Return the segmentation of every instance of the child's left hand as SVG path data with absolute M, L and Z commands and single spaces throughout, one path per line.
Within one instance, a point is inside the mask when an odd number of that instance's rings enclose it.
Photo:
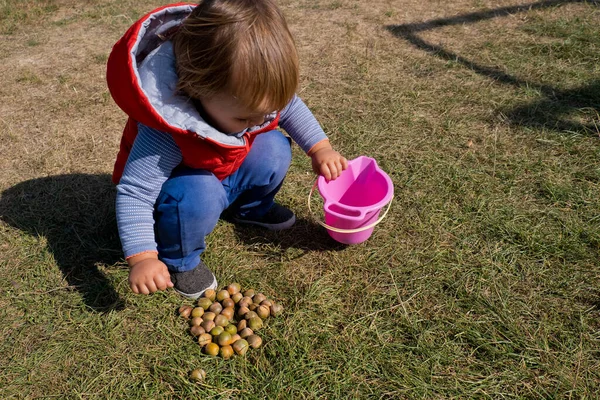
M 347 160 L 343 156 L 332 148 L 327 140 L 316 145 L 309 153 L 312 160 L 312 167 L 314 172 L 323 176 L 328 180 L 334 180 L 348 167 Z

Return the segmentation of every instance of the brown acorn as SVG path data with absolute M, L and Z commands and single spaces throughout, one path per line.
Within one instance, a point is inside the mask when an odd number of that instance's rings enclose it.
M 238 307 L 249 307 L 250 304 L 252 304 L 252 299 L 249 297 L 244 297 L 238 301 Z
M 225 298 L 221 303 L 224 309 L 225 308 L 232 308 L 236 305 L 235 304 L 234 300 L 230 298 Z
M 273 303 L 272 301 L 267 299 L 268 300 L 264 300 L 259 304 L 261 305 L 268 306 L 266 307 L 271 307 Z
M 216 325 L 215 325 L 214 321 L 203 321 L 201 325 L 205 330 L 206 332 L 210 332 Z
M 193 307 L 186 305 L 182 306 L 181 306 L 178 311 L 180 316 L 185 319 L 189 319 L 191 312 L 193 309 Z
M 267 299 L 265 295 L 262 293 L 257 293 L 253 298 L 253 303 L 258 304 L 259 304 L 263 301 Z
M 240 355 L 244 355 L 247 351 L 249 347 L 249 343 L 245 340 L 244 339 L 240 339 L 236 341 L 235 341 L 233 345 L 232 346 L 236 354 Z
M 270 310 L 271 316 L 275 317 L 281 314 L 283 310 L 283 306 L 277 303 L 273 303 L 273 304 L 270 308 Z
M 249 320 L 255 317 L 258 317 L 258 315 L 257 313 L 253 311 L 250 311 L 244 314 L 244 319 Z
M 202 324 L 203 322 L 203 318 L 201 317 L 195 317 L 190 320 L 190 325 L 193 326 L 198 326 Z
M 255 349 L 260 347 L 262 343 L 262 339 L 257 335 L 251 335 L 246 338 L 246 339 L 250 346 Z
M 216 299 L 217 301 L 221 301 L 225 299 L 226 298 L 230 298 L 230 295 L 228 291 L 226 290 L 219 290 L 216 295 Z
M 260 305 L 256 310 L 257 315 L 262 319 L 265 320 L 270 314 L 270 309 L 268 306 Z
M 228 317 L 222 314 L 218 314 L 220 315 L 217 315 L 214 321 L 217 326 L 221 326 L 224 327 L 228 325 L 229 324 L 229 320 Z
M 199 345 L 203 347 L 212 342 L 212 336 L 208 333 L 204 333 L 200 335 L 199 334 L 198 341 Z
M 234 351 L 231 345 L 226 345 L 221 347 L 219 353 L 223 359 L 227 360 L 228 359 L 232 357 L 234 353 Z
M 226 316 L 228 320 L 232 320 L 234 316 L 234 308 L 232 307 L 227 307 L 222 310 L 220 315 Z
M 241 288 L 240 284 L 238 283 L 233 283 L 227 286 L 227 290 L 230 295 L 233 295 L 240 292 Z
M 244 328 L 243 330 L 239 332 L 240 337 L 245 339 L 246 338 L 254 334 L 253 330 L 249 328 Z
M 239 332 L 246 328 L 247 326 L 247 320 L 243 319 L 239 321 L 237 325 L 237 331 Z
M 237 311 L 237 315 L 240 317 L 244 317 L 250 310 L 248 308 L 244 307 L 240 307 Z
M 204 382 L 206 376 L 206 372 L 202 369 L 194 369 L 190 374 L 190 379 L 198 383 Z
M 250 297 L 251 299 L 255 294 L 255 293 L 254 289 L 246 289 L 248 290 L 244 291 L 243 295 L 246 297 Z
M 214 302 L 209 308 L 210 311 L 216 313 L 214 314 L 218 314 L 222 311 L 223 307 L 219 302 Z
M 201 326 L 197 325 L 190 327 L 190 332 L 193 336 L 197 337 L 206 332 Z

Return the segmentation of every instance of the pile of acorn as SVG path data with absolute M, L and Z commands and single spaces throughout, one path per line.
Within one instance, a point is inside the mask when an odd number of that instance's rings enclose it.
M 184 305 L 179 308 L 179 314 L 190 321 L 190 333 L 195 337 L 205 353 L 214 356 L 219 355 L 224 359 L 228 359 L 235 354 L 244 355 L 250 347 L 259 348 L 262 343 L 262 338 L 255 333 L 263 327 L 264 321 L 270 316 L 278 316 L 284 308 L 261 293 L 255 293 L 254 289 L 241 290 L 239 283 L 233 283 L 218 291 L 211 289 L 205 291 L 202 297 L 198 299 L 195 307 Z

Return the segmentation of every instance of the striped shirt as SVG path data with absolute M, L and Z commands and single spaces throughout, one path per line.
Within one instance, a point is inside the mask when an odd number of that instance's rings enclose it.
M 170 134 L 158 131 L 140 124 L 138 128 L 138 132 L 120 181 L 117 186 L 116 207 L 117 224 L 125 258 L 147 251 L 156 251 L 157 245 L 155 240 L 153 212 L 155 203 L 164 182 L 168 179 L 172 172 L 182 161 L 181 151 Z M 279 124 L 306 153 L 317 143 L 327 138 L 319 124 L 308 108 L 299 97 L 295 96 L 285 108 L 281 111 Z

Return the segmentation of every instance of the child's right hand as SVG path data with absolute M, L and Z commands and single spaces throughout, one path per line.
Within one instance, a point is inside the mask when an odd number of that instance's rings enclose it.
M 173 287 L 168 270 L 165 264 L 157 258 L 156 254 L 150 253 L 134 257 L 128 260 L 130 266 L 129 279 L 130 289 L 137 294 L 148 294 L 153 293 L 159 290 L 164 290 L 169 287 Z

